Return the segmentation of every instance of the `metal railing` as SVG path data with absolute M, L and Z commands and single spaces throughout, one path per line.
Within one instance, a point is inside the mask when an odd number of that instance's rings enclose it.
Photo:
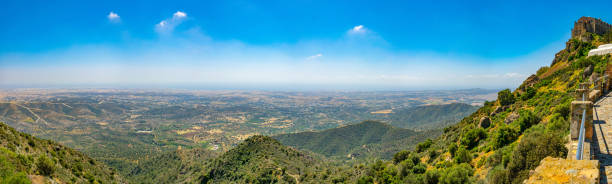
M 583 155 L 584 148 L 583 147 L 585 130 L 586 112 L 586 108 L 584 108 L 583 111 L 581 122 L 579 130 L 580 130 L 579 134 L 578 143 L 576 154 L 576 160 L 581 160 L 583 159 L 582 155 Z M 582 99 L 582 101 L 585 101 L 585 93 L 587 92 L 583 92 Z
M 578 143 L 576 153 L 576 160 L 581 160 L 583 159 L 584 147 L 585 131 L 586 113 L 586 106 L 583 110 L 579 131 Z M 602 80 L 600 88 L 601 86 L 605 91 L 607 87 L 605 81 L 608 76 L 607 74 L 606 74 L 592 82 L 595 84 Z M 586 101 L 586 94 L 590 85 L 582 85 L 583 89 L 585 89 L 582 94 L 582 101 Z M 604 90 L 600 92 L 604 93 Z

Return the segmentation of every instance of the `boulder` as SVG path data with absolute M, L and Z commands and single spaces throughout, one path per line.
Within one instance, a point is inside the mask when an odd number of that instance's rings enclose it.
M 587 78 L 588 77 L 591 75 L 594 69 L 593 65 L 589 65 L 588 67 L 584 69 L 583 73 L 583 77 Z
M 505 124 L 509 124 L 513 122 L 519 118 L 521 116 L 518 113 L 514 112 L 513 112 L 507 116 L 504 121 Z
M 490 126 L 491 122 L 490 118 L 487 116 L 481 118 L 479 123 L 479 127 L 484 128 L 488 128 Z
M 519 87 L 517 90 L 521 93 L 526 91 L 527 89 L 527 88 L 531 87 L 536 84 L 536 83 L 540 81 L 539 77 L 537 75 L 533 74 L 527 78 Z
M 600 75 L 596 72 L 594 72 L 590 75 L 589 80 L 592 84 L 593 83 L 597 81 L 600 77 Z
M 504 106 L 499 106 L 495 108 L 489 115 L 490 116 L 494 116 L 499 113 L 505 110 L 507 108 Z

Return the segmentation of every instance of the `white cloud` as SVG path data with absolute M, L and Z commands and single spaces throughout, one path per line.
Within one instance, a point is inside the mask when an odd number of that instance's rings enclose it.
M 155 29 L 158 33 L 163 34 L 169 34 L 173 32 L 174 28 L 181 24 L 185 19 L 188 15 L 186 13 L 181 11 L 177 11 L 169 18 L 167 18 L 161 21 L 157 24 L 155 25 Z
M 107 16 L 107 19 L 108 17 L 109 21 L 114 22 L 118 22 L 120 20 L 120 16 L 117 14 L 111 11 Z
M 161 21 L 161 22 L 156 25 L 160 27 L 165 27 L 167 25 L 167 21 L 163 20 L 165 21 Z
M 173 14 L 173 18 L 183 18 L 187 16 L 187 15 L 186 13 L 181 11 L 177 11 L 177 12 Z
M 313 60 L 323 56 L 321 53 L 318 53 L 318 54 L 307 57 L 306 60 Z
M 354 26 L 351 30 L 350 28 L 349 33 L 354 34 L 364 33 L 368 30 L 362 25 L 356 25 L 358 26 Z

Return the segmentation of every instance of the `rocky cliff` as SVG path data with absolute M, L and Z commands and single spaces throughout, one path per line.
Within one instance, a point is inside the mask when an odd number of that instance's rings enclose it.
M 574 23 L 574 27 L 572 30 L 572 37 L 584 42 L 589 42 L 593 40 L 594 39 L 592 35 L 587 33 L 594 33 L 592 34 L 602 35 L 606 33 L 612 29 L 612 25 L 602 21 L 601 19 L 598 19 L 590 17 L 581 17 L 579 20 Z
M 569 41 L 566 42 L 566 48 L 562 50 L 556 54 L 551 66 L 552 66 L 559 62 L 566 61 L 570 61 L 576 58 L 588 55 L 588 51 L 597 47 L 592 44 L 597 39 L 603 39 L 600 37 L 612 31 L 612 25 L 605 22 L 600 19 L 589 17 L 582 17 L 576 21 L 572 30 L 572 36 Z

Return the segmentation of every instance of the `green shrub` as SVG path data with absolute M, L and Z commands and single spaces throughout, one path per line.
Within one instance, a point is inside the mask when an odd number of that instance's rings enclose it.
M 514 96 L 510 90 L 511 89 L 505 89 L 499 92 L 498 93 L 498 98 L 500 105 L 504 106 L 507 105 L 513 104 L 515 101 L 515 100 Z
M 8 177 L 4 180 L 5 181 L 0 180 L 0 183 L 5 184 L 31 184 L 31 182 L 27 176 L 27 174 L 23 172 L 20 172 Z
M 529 133 L 523 137 L 522 141 L 518 144 L 516 148 L 512 153 L 510 163 L 508 163 L 509 178 L 513 178 L 515 182 L 521 182 L 528 177 L 529 170 L 535 169 L 539 164 L 542 159 L 548 156 L 557 157 L 565 157 L 568 151 L 565 146 L 565 141 L 562 136 L 537 131 Z
M 47 176 L 49 176 L 55 172 L 55 165 L 53 161 L 46 156 L 44 155 L 43 155 L 39 157 L 37 161 L 37 167 L 40 174 Z
M 521 100 L 525 101 L 533 97 L 534 95 L 535 97 L 536 92 L 535 88 L 531 87 L 528 87 L 525 91 L 521 96 Z
M 506 183 L 510 183 L 512 181 L 508 177 L 509 174 L 507 170 L 502 167 L 495 167 L 489 172 L 487 177 L 488 183 L 502 184 Z
M 472 156 L 468 150 L 463 147 L 462 147 L 458 149 L 457 154 L 454 158 L 455 163 L 459 164 L 462 163 L 468 163 L 472 160 Z
M 546 125 L 546 129 L 547 133 L 555 133 L 563 135 L 567 134 L 569 132 L 569 128 L 570 124 L 561 114 L 557 113 L 554 113 L 550 120 Z
M 503 147 L 513 142 L 517 139 L 518 135 L 518 132 L 510 127 L 506 126 L 503 126 L 494 132 L 492 141 L 491 141 L 493 148 L 498 149 Z
M 393 158 L 393 162 L 396 164 L 401 162 L 405 160 L 410 156 L 411 152 L 406 150 L 401 150 L 403 151 L 398 152 L 395 154 L 394 154 Z
M 416 147 L 416 152 L 420 153 L 421 152 L 422 152 L 429 148 L 433 143 L 434 142 L 430 139 L 427 139 L 427 140 L 423 142 L 418 144 Z
M 453 157 L 454 157 L 458 148 L 456 144 L 455 143 L 451 143 L 451 145 L 449 147 L 449 152 L 452 158 Z
M 485 139 L 487 135 L 483 128 L 474 128 L 476 129 L 471 129 L 466 132 L 462 137 L 461 141 L 461 145 L 463 145 L 467 147 L 467 149 L 470 149 L 476 146 L 480 140 Z
M 546 66 L 542 66 L 544 67 L 539 68 L 536 73 L 537 76 L 539 76 L 543 74 L 548 71 L 550 67 Z
M 444 173 L 441 174 L 439 183 L 446 184 L 457 184 L 470 183 L 470 178 L 473 174 L 473 170 L 471 166 L 470 165 L 466 163 L 462 163 L 462 164 L 455 165 L 450 168 L 445 169 Z
M 413 167 L 412 172 L 416 174 L 421 174 L 425 173 L 427 167 L 425 167 L 427 166 L 421 163 L 420 163 L 418 164 L 417 165 Z
M 432 160 L 438 156 L 438 152 L 435 150 L 430 150 L 428 153 L 429 158 L 431 158 L 428 160 Z
M 400 163 L 400 172 L 401 176 L 406 176 L 411 173 L 415 165 L 413 161 L 411 160 L 405 160 L 401 162 Z
M 372 176 L 366 175 L 361 177 L 360 177 L 357 182 L 359 184 L 369 184 L 374 183 L 374 178 Z
M 516 121 L 519 126 L 520 131 L 521 133 L 525 131 L 525 130 L 538 123 L 539 123 L 540 119 L 540 118 L 535 115 L 536 114 L 531 111 L 525 110 L 521 110 L 519 113 L 520 116 L 518 120 Z
M 438 170 L 434 169 L 432 170 L 427 170 L 424 175 L 424 183 L 427 184 L 438 184 L 439 182 L 440 176 L 440 172 Z

